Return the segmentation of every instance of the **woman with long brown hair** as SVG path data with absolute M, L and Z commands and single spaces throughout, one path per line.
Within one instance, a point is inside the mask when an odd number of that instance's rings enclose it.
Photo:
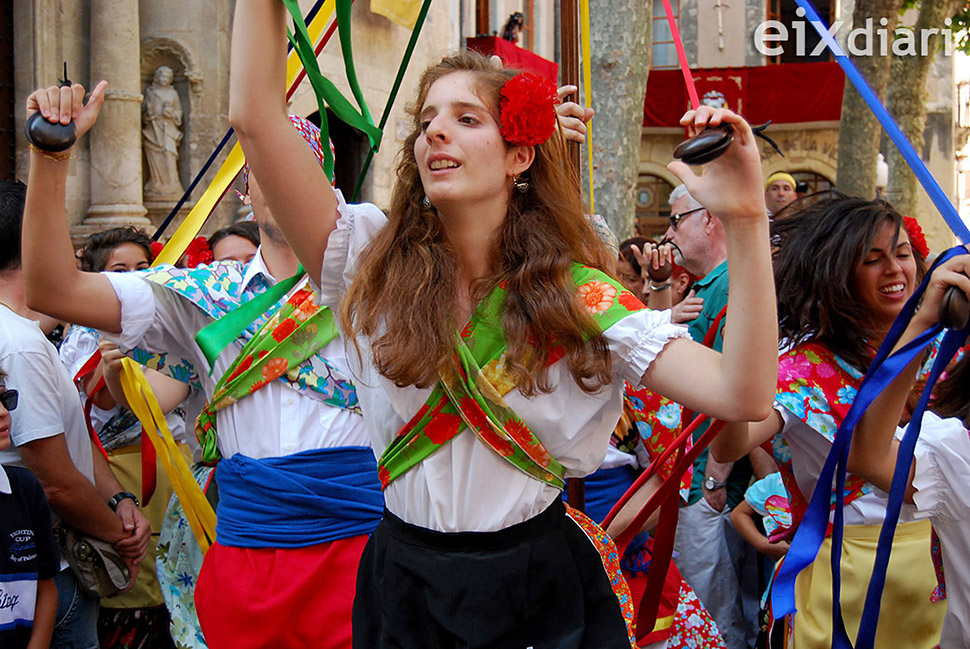
M 229 114 L 271 209 L 325 302 L 339 312 L 340 328 L 351 346 L 351 362 L 385 488 L 386 514 L 361 558 L 354 615 L 355 647 L 473 646 L 628 647 L 632 633 L 623 609 L 622 578 L 601 560 L 590 541 L 603 542 L 603 533 L 579 514 L 567 518 L 559 497 L 564 477 L 586 475 L 598 466 L 620 412 L 624 379 L 652 388 L 696 410 L 734 421 L 766 416 L 775 374 L 775 326 L 767 231 L 758 152 L 749 125 L 729 111 L 704 108 L 682 120 L 693 129 L 728 123 L 736 143 L 700 177 L 678 162 L 670 166 L 725 223 L 734 284 L 723 356 L 685 339 L 685 328 L 669 323 L 669 312 L 650 312 L 612 276 L 615 258 L 589 227 L 576 180 L 567 173 L 564 142 L 555 125 L 555 87 L 463 51 L 426 70 L 411 109 L 413 128 L 403 145 L 391 205 L 386 215 L 372 205 L 347 205 L 282 126 L 286 111 L 282 93 L 285 50 L 283 6 L 272 0 L 242 0 L 236 4 Z

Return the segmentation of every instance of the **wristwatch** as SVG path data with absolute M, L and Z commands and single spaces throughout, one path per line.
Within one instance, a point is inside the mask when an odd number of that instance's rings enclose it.
M 707 476 L 703 483 L 704 488 L 709 491 L 712 491 L 724 488 L 727 486 L 727 482 L 718 481 L 712 476 Z
M 133 493 L 126 491 L 120 491 L 113 496 L 108 502 L 108 506 L 114 511 L 116 511 L 118 506 L 123 500 L 128 499 L 132 500 L 136 506 L 136 507 L 141 505 L 138 499 Z

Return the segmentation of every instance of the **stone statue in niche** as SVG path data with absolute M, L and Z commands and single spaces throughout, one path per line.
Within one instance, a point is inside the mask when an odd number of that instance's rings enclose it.
M 168 66 L 161 66 L 155 71 L 153 82 L 146 87 L 142 106 L 143 120 L 143 147 L 148 169 L 148 178 L 144 188 L 146 197 L 164 198 L 169 197 L 180 198 L 183 192 L 178 171 L 178 146 L 182 136 L 181 128 L 183 115 L 180 99 L 176 90 L 172 84 L 174 77 L 173 71 Z

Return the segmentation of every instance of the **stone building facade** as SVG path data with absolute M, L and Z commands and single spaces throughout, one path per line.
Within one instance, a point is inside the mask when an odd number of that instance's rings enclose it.
M 816 57 L 766 57 L 755 48 L 753 38 L 758 25 L 769 19 L 792 22 L 795 10 L 794 0 L 749 0 L 727 3 L 722 0 L 672 0 L 689 64 L 695 73 L 714 68 L 751 69 L 774 64 L 829 60 L 826 54 Z M 836 184 L 839 120 L 834 119 L 787 123 L 776 118 L 768 132 L 786 154 L 783 159 L 762 142 L 762 159 L 766 176 L 776 171 L 790 171 L 800 180 L 807 181 L 812 189 L 825 189 Z M 955 116 L 956 89 L 953 56 L 938 56 L 931 69 L 927 87 L 928 116 L 924 142 L 916 147 L 942 189 L 956 205 L 957 151 L 966 144 L 966 130 L 958 132 Z M 665 226 L 663 216 L 670 212 L 665 197 L 678 181 L 665 168 L 673 149 L 683 138 L 683 129 L 672 125 L 668 128 L 645 127 L 642 134 L 637 216 L 642 228 L 655 233 Z M 670 69 L 678 65 L 661 2 L 653 2 L 654 38 L 651 71 Z M 924 191 L 921 188 L 917 214 L 932 248 L 943 249 L 954 244 L 952 235 Z M 854 0 L 819 0 L 815 5 L 824 19 L 851 21 Z M 847 25 L 836 35 L 843 45 L 852 25 Z M 818 87 L 817 93 L 837 92 L 841 98 L 841 89 Z M 810 53 L 814 44 L 810 32 L 806 50 Z M 903 16 L 901 24 L 911 23 L 915 16 Z M 894 146 L 884 138 L 883 147 Z M 892 203 L 893 195 L 882 196 Z
M 28 154 L 23 134 L 25 98 L 34 88 L 56 83 L 66 60 L 70 78 L 90 88 L 101 78 L 110 81 L 105 104 L 97 125 L 81 142 L 70 163 L 67 211 L 76 240 L 92 231 L 120 223 L 135 223 L 152 231 L 174 206 L 171 197 L 160 200 L 145 191 L 148 170 L 143 152 L 142 111 L 145 90 L 161 65 L 170 68 L 182 111 L 177 166 L 181 187 L 188 187 L 230 128 L 227 119 L 230 37 L 234 3 L 230 0 L 12 0 L 12 6 L 0 12 L 0 43 L 13 41 L 13 52 L 1 73 L 0 88 L 14 91 L 4 106 L 0 156 L 12 152 L 2 175 L 27 180 Z M 360 197 L 384 206 L 389 200 L 395 157 L 409 127 L 404 105 L 411 100 L 419 73 L 443 54 L 461 47 L 463 3 L 437 2 L 433 4 L 389 119 L 380 151 L 375 157 Z M 411 31 L 371 11 L 368 1 L 353 4 L 353 40 L 358 77 L 373 117 L 379 119 Z M 339 165 L 351 173 L 361 167 L 368 146 L 358 133 L 331 121 Z M 321 69 L 350 98 L 336 35 L 319 58 Z M 231 191 L 227 193 L 202 232 L 208 233 L 237 218 L 242 204 Z M 205 189 L 230 150 L 227 145 L 200 182 L 176 222 L 165 232 L 169 234 Z M 291 99 L 291 111 L 304 115 L 316 112 L 316 102 L 306 81 Z M 300 0 L 305 12 L 314 2 Z

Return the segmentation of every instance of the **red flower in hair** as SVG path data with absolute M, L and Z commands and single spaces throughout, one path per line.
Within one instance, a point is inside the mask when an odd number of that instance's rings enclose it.
M 164 247 L 162 243 L 158 241 L 152 241 L 150 245 L 152 259 L 154 260 L 160 254 Z
M 921 227 L 916 219 L 905 215 L 903 218 L 905 228 L 909 236 L 913 248 L 919 252 L 924 259 L 928 257 L 930 252 L 925 236 Z
M 554 107 L 559 103 L 556 85 L 543 77 L 523 71 L 505 83 L 500 92 L 501 132 L 505 140 L 514 145 L 532 146 L 546 142 L 556 129 L 557 115 Z
M 207 264 L 213 261 L 213 255 L 206 238 L 199 236 L 192 240 L 186 249 L 184 256 L 187 267 L 194 268 L 201 264 Z

